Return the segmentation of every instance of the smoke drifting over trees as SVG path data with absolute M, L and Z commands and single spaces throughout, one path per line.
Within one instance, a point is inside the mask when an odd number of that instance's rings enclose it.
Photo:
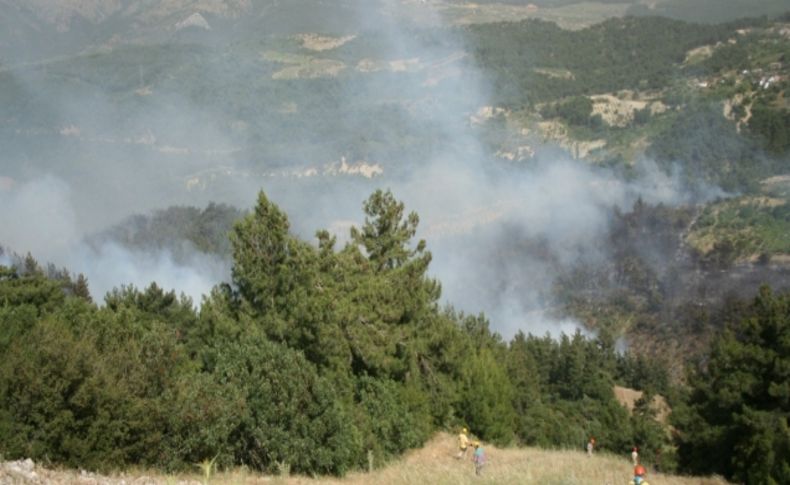
M 63 43 L 20 50 L 0 67 L 0 454 L 101 469 L 136 466 L 183 469 L 213 457 L 224 467 L 243 465 L 268 473 L 287 464 L 296 472 L 340 475 L 421 445 L 436 430 L 465 426 L 489 442 L 577 448 L 596 435 L 603 450 L 625 454 L 636 444 L 647 464 L 766 481 L 785 477 L 788 440 L 772 425 L 788 421 L 782 370 L 747 376 L 754 392 L 721 408 L 744 412 L 719 414 L 709 396 L 732 396 L 731 388 L 713 383 L 728 371 L 702 365 L 688 381 L 683 367 L 694 357 L 722 366 L 736 350 L 748 371 L 755 341 L 777 337 L 770 351 L 781 357 L 787 328 L 788 187 L 786 22 L 765 18 L 702 26 L 664 18 L 624 17 L 596 23 L 587 17 L 579 30 L 566 30 L 544 20 L 560 12 L 585 16 L 586 2 L 483 2 L 472 9 L 458 2 L 322 1 L 131 2 L 87 2 L 45 10 L 0 1 L 0 28 L 11 18 L 25 21 L 0 40 L 0 53 L 21 44 L 32 25 Z M 657 392 L 678 410 L 674 437 L 652 406 Z M 646 396 L 630 410 L 615 399 L 614 385 L 634 387 Z M 742 439 L 732 461 L 712 441 Z M 489 24 L 485 19 L 530 10 L 525 20 Z M 708 422 L 719 428 L 698 439 Z M 713 449 L 722 460 L 702 460 Z M 752 455 L 770 457 L 750 467 Z
M 190 261 L 174 261 L 166 251 L 133 251 L 111 243 L 85 247 L 84 238 L 130 215 L 176 204 L 200 205 L 215 201 L 247 208 L 261 187 L 291 215 L 295 231 L 306 238 L 319 228 L 331 229 L 342 241 L 362 202 L 376 187 L 388 187 L 423 218 L 422 233 L 436 257 L 432 271 L 443 283 L 445 300 L 470 312 L 485 311 L 496 329 L 509 336 L 519 329 L 541 332 L 552 329 L 545 310 L 554 306 L 550 291 L 558 270 L 587 259 L 608 257 L 603 249 L 612 207 L 629 208 L 638 197 L 649 203 L 673 204 L 690 201 L 678 182 L 645 163 L 638 177 L 625 183 L 615 170 L 593 169 L 563 152 L 532 143 L 539 153 L 529 164 L 507 164 L 493 157 L 470 118 L 489 101 L 490 84 L 468 55 L 461 32 L 443 27 L 418 32 L 404 21 L 409 13 L 390 3 L 390 14 L 382 15 L 378 3 L 355 8 L 348 27 L 378 26 L 372 62 L 384 65 L 384 72 L 361 76 L 317 74 L 317 94 L 293 101 L 300 120 L 314 110 L 333 119 L 334 129 L 326 134 L 296 125 L 279 112 L 288 102 L 267 100 L 266 110 L 253 114 L 255 120 L 286 119 L 280 126 L 269 125 L 264 133 L 267 140 L 289 140 L 284 158 L 248 159 L 258 146 L 245 113 L 216 112 L 218 102 L 256 84 L 277 62 L 239 64 L 228 69 L 206 62 L 197 63 L 200 89 L 217 101 L 196 98 L 197 91 L 169 85 L 165 73 L 177 67 L 190 68 L 188 60 L 214 54 L 202 46 L 163 48 L 163 62 L 145 47 L 122 55 L 123 63 L 101 72 L 123 76 L 103 87 L 78 86 L 67 97 L 47 77 L 46 67 L 9 73 L 22 96 L 36 99 L 33 112 L 11 114 L 35 119 L 40 128 L 12 136 L 7 165 L 17 185 L 0 193 L 7 210 L 4 214 L 7 246 L 86 274 L 97 297 L 121 283 L 145 286 L 150 280 L 189 294 L 196 302 L 216 284 L 227 279 L 227 263 L 197 251 Z M 301 176 L 342 156 L 383 165 L 383 175 L 360 180 L 341 174 L 335 178 Z M 541 245 L 543 253 L 516 251 L 505 266 L 499 265 L 501 251 L 513 251 L 514 240 Z M 269 82 L 275 89 L 292 90 L 312 81 L 307 78 Z M 426 5 L 424 22 L 441 25 L 441 14 Z M 369 136 L 392 145 L 386 148 L 353 140 Z M 341 58 L 359 48 L 353 39 L 340 48 Z M 112 91 L 130 84 L 137 94 L 119 97 Z M 408 140 L 422 131 L 426 135 L 419 146 Z M 247 56 L 248 46 L 232 47 Z M 89 69 L 89 58 L 76 61 Z M 347 60 L 345 71 L 355 69 Z

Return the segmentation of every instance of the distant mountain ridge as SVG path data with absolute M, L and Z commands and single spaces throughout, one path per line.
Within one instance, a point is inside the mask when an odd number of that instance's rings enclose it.
M 198 27 L 226 40 L 234 38 L 234 32 L 255 30 L 264 33 L 289 34 L 321 29 L 346 33 L 360 4 L 359 0 L 291 0 L 286 2 L 276 0 L 0 0 L 0 63 L 14 63 L 34 61 L 53 57 L 77 54 L 91 48 L 128 43 L 153 43 L 170 41 L 175 33 L 186 27 Z M 366 12 L 375 12 L 378 0 L 371 0 L 365 7 Z
M 236 18 L 253 7 L 251 0 L 165 0 L 153 2 L 149 0 L 1 0 L 0 4 L 5 8 L 27 13 L 44 25 L 54 27 L 60 32 L 69 32 L 75 24 L 79 25 L 81 20 L 97 25 L 116 17 L 126 18 L 138 23 L 151 25 L 182 15 L 188 16 L 195 13 L 210 14 L 222 17 Z
M 788 10 L 784 0 L 762 0 L 757 6 L 747 0 L 661 0 L 647 4 L 641 0 L 479 0 L 474 2 L 466 0 L 0 0 L 0 64 L 16 64 L 73 55 L 94 49 L 128 43 L 163 43 L 176 39 L 191 42 L 220 42 L 248 38 L 253 31 L 257 35 L 310 33 L 344 35 L 377 30 L 390 23 L 408 28 L 511 22 L 534 18 L 556 23 L 563 28 L 579 29 L 601 22 L 608 18 L 630 15 L 641 16 L 661 16 L 704 23 L 731 20 L 745 16 L 775 16 Z M 182 39 L 178 33 L 183 29 L 197 34 Z

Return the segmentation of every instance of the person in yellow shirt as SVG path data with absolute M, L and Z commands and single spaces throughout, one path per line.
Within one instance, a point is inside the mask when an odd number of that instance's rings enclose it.
M 458 436 L 458 443 L 459 451 L 455 458 L 461 459 L 466 457 L 467 452 L 470 442 L 468 436 L 467 437 L 468 431 L 464 426 Z

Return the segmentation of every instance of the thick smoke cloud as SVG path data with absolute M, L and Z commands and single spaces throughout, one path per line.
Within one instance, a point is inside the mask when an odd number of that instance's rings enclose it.
M 488 86 L 465 52 L 464 44 L 451 29 L 432 29 L 430 36 L 416 35 L 405 24 L 400 2 L 384 1 L 384 16 L 380 4 L 361 2 L 357 14 L 361 31 L 375 17 L 378 33 L 385 38 L 381 61 L 408 61 L 418 66 L 400 76 L 383 97 L 392 105 L 407 106 L 414 125 L 427 128 L 435 135 L 432 145 L 406 168 L 395 168 L 404 161 L 390 161 L 384 174 L 369 181 L 340 177 L 313 184 L 295 178 L 252 175 L 248 166 L 222 154 L 243 148 L 212 115 L 179 96 L 154 104 L 145 95 L 134 101 L 135 116 L 123 115 L 130 103 L 87 92 L 81 99 L 60 99 L 57 94 L 40 93 L 59 120 L 51 136 L 73 140 L 80 159 L 101 160 L 78 167 L 62 167 L 55 163 L 17 174 L 22 180 L 10 189 L 0 191 L 0 244 L 85 274 L 96 299 L 114 287 L 129 283 L 142 288 L 153 281 L 164 288 L 186 293 L 197 303 L 215 284 L 229 279 L 229 262 L 196 252 L 186 263 L 176 263 L 170 253 L 133 251 L 110 242 L 94 247 L 82 244 L 85 237 L 127 216 L 174 204 L 204 205 L 212 200 L 250 208 L 261 188 L 287 212 L 297 235 L 310 240 L 317 228 L 335 230 L 341 241 L 347 240 L 349 225 L 362 223 L 362 203 L 375 188 L 388 188 L 422 218 L 418 236 L 425 239 L 435 258 L 430 273 L 443 283 L 443 300 L 468 313 L 486 312 L 494 329 L 509 337 L 519 330 L 539 333 L 573 332 L 580 325 L 553 314 L 552 287 L 558 271 L 580 261 L 599 261 L 608 256 L 605 240 L 612 207 L 629 208 L 639 196 L 646 201 L 673 204 L 686 201 L 675 179 L 645 162 L 628 183 L 610 171 L 592 168 L 558 149 L 536 146 L 536 159 L 518 164 L 495 159 L 469 118 L 488 102 Z M 231 175 L 203 191 L 184 188 L 191 174 L 220 165 Z M 422 19 L 433 25 L 442 20 L 427 2 Z M 352 104 L 358 85 L 333 94 Z M 364 120 L 337 120 L 351 130 Z M 19 81 L 30 90 L 37 89 L 32 78 Z M 234 73 L 201 72 L 201 76 L 230 76 Z M 376 121 L 384 126 L 393 121 L 384 117 Z M 321 140 L 334 148 L 336 139 Z M 18 143 L 36 143 L 31 136 Z
M 509 337 L 520 329 L 536 333 L 564 331 L 581 327 L 566 319 L 552 318 L 552 287 L 559 271 L 568 269 L 579 262 L 599 263 L 609 256 L 606 244 L 610 219 L 614 206 L 626 210 L 640 197 L 647 203 L 675 204 L 683 200 L 678 183 L 664 176 L 624 183 L 610 172 L 592 169 L 580 162 L 553 154 L 524 169 L 512 169 L 487 177 L 488 183 L 472 187 L 458 186 L 436 179 L 429 184 L 440 199 L 458 202 L 457 209 L 440 213 L 427 201 L 415 202 L 416 206 L 426 207 L 424 234 L 435 256 L 433 267 L 436 275 L 442 281 L 446 298 L 469 313 L 482 308 L 500 333 Z M 471 172 L 462 176 L 475 177 Z
M 52 263 L 87 275 L 92 295 L 99 300 L 108 292 L 122 285 L 132 285 L 138 288 L 143 288 L 154 282 L 161 287 L 175 290 L 192 298 L 193 302 L 200 303 L 203 294 L 207 294 L 214 285 L 229 278 L 230 272 L 229 263 L 216 256 L 208 255 L 195 251 L 183 262 L 177 262 L 170 253 L 164 250 L 157 252 L 135 251 L 111 242 L 89 245 L 84 243 L 83 234 L 79 231 L 72 200 L 74 194 L 66 183 L 51 176 L 25 184 L 13 191 L 0 192 L 0 207 L 5 208 L 0 214 L 1 239 L 7 251 L 28 251 L 42 262 Z M 0 264 L 10 264 L 9 254 L 3 254 Z
M 228 281 L 230 273 L 229 263 L 221 258 L 196 251 L 191 254 L 186 261 L 178 262 L 171 253 L 165 250 L 156 252 L 134 251 L 113 243 L 106 243 L 96 248 L 85 246 L 78 248 L 73 263 L 80 266 L 89 277 L 91 291 L 95 294 L 103 295 L 121 284 L 131 284 L 138 288 L 143 288 L 154 282 L 162 288 L 171 289 L 190 297 L 195 304 L 200 304 L 203 295 L 208 294 L 213 286 L 222 281 Z
M 609 256 L 605 243 L 613 207 L 628 210 L 639 197 L 649 203 L 676 204 L 689 201 L 690 195 L 684 195 L 677 177 L 663 173 L 651 162 L 641 161 L 635 171 L 635 177 L 627 182 L 611 171 L 595 169 L 558 149 L 537 146 L 537 159 L 521 165 L 496 160 L 478 137 L 470 118 L 481 107 L 488 105 L 487 84 L 466 57 L 456 61 L 458 69 L 435 85 L 426 85 L 424 79 L 411 77 L 399 85 L 396 95 L 406 99 L 431 99 L 430 108 L 417 121 L 428 124 L 437 135 L 436 144 L 419 164 L 419 168 L 399 178 L 380 181 L 421 217 L 421 228 L 417 236 L 426 239 L 434 257 L 431 273 L 442 282 L 445 301 L 468 313 L 486 312 L 494 328 L 508 338 L 519 330 L 535 333 L 571 333 L 582 326 L 576 322 L 553 315 L 552 287 L 558 272 L 582 261 L 600 261 Z M 322 217 L 331 218 L 323 227 L 346 227 L 342 221 L 359 220 L 359 209 L 366 192 L 329 189 L 326 193 L 311 194 L 309 206 L 284 201 L 298 232 L 307 237 L 315 228 L 303 224 L 310 219 L 311 207 L 322 207 Z M 464 52 L 464 44 L 449 31 L 441 31 L 441 43 L 423 42 L 394 22 L 381 26 L 392 46 L 390 58 L 434 59 L 443 57 L 449 44 Z M 337 234 L 342 241 L 345 232 Z
M 34 254 L 42 254 L 55 259 L 63 259 L 80 239 L 76 226 L 76 217 L 71 204 L 71 189 L 63 181 L 51 176 L 45 176 L 40 179 L 24 184 L 14 190 L 0 191 L 0 227 L 2 243 L 12 249 L 28 251 Z

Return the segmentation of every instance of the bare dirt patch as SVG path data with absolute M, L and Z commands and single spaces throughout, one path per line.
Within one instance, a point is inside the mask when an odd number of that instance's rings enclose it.
M 312 79 L 326 77 L 336 77 L 347 68 L 344 62 L 330 59 L 315 58 L 310 56 L 278 52 L 274 51 L 268 51 L 263 53 L 263 59 L 269 62 L 273 62 L 287 65 L 284 68 L 272 74 L 272 79 L 280 80 L 287 79 Z
M 302 47 L 309 50 L 321 52 L 322 51 L 332 50 L 342 46 L 356 38 L 356 35 L 350 35 L 339 37 L 328 36 L 311 33 L 297 35 L 296 37 L 301 43 Z
M 359 61 L 355 68 L 358 72 L 365 73 L 382 72 L 405 73 L 426 72 L 426 77 L 422 84 L 423 86 L 432 87 L 437 85 L 447 78 L 457 77 L 462 74 L 462 68 L 457 64 L 468 55 L 464 52 L 455 52 L 445 57 L 431 61 L 427 60 L 422 60 L 418 57 L 387 60 L 377 60 L 366 58 Z
M 788 201 L 782 198 L 769 197 L 765 196 L 759 196 L 755 197 L 746 197 L 739 201 L 739 204 L 744 206 L 769 207 L 770 208 L 776 207 L 784 205 L 788 203 Z
M 289 79 L 313 79 L 325 77 L 336 77 L 346 68 L 345 64 L 339 61 L 323 59 L 314 59 L 306 63 L 286 67 L 272 74 L 272 79 L 278 80 Z
M 686 54 L 684 61 L 685 64 L 692 64 L 700 62 L 712 56 L 714 51 L 714 47 L 710 45 L 705 45 L 689 50 Z
M 384 71 L 395 72 L 414 72 L 423 69 L 424 67 L 419 58 L 398 59 L 387 61 L 375 60 L 366 58 L 359 61 L 355 69 L 360 72 L 367 73 Z
M 569 134 L 566 126 L 557 121 L 543 121 L 536 124 L 541 137 L 542 141 L 555 143 L 561 147 L 569 151 L 572 157 L 576 159 L 582 159 L 587 157 L 592 152 L 603 148 L 607 146 L 607 142 L 605 139 L 585 140 L 575 140 Z
M 590 97 L 593 102 L 593 114 L 599 114 L 605 123 L 611 126 L 625 127 L 633 121 L 635 111 L 649 108 L 652 115 L 653 114 L 661 113 L 667 110 L 667 106 L 659 101 L 654 101 L 648 98 L 628 98 L 610 94 L 595 95 Z
M 498 116 L 507 115 L 508 111 L 504 108 L 491 106 L 483 106 L 474 114 L 469 117 L 470 121 L 473 125 L 482 124 Z
M 775 176 L 765 179 L 760 182 L 763 192 L 776 196 L 783 197 L 790 197 L 790 174 L 784 174 Z
M 570 71 L 566 69 L 548 68 L 534 68 L 533 71 L 537 73 L 545 76 L 551 78 L 571 80 L 575 79 L 574 74 Z
M 545 20 L 557 23 L 561 28 L 575 30 L 584 28 L 612 17 L 619 17 L 625 15 L 631 4 L 625 3 L 612 3 L 584 2 L 558 7 L 540 7 L 534 4 L 518 5 L 499 3 L 478 4 L 473 2 L 465 3 L 435 2 L 445 17 L 452 23 L 458 25 L 504 22 L 515 22 L 532 18 Z
M 740 133 L 744 125 L 747 125 L 752 115 L 752 103 L 746 101 L 743 95 L 739 93 L 735 95 L 730 99 L 725 100 L 723 107 L 723 115 L 728 119 L 736 122 L 736 130 Z M 737 118 L 736 109 L 739 106 L 743 107 L 743 115 L 741 118 Z
M 622 405 L 628 409 L 629 413 L 633 413 L 637 402 L 643 397 L 644 392 L 619 386 L 614 386 L 614 393 L 617 400 Z M 667 420 L 671 410 L 664 397 L 655 394 L 650 404 L 650 408 L 656 412 L 656 420 L 663 424 L 667 424 Z

